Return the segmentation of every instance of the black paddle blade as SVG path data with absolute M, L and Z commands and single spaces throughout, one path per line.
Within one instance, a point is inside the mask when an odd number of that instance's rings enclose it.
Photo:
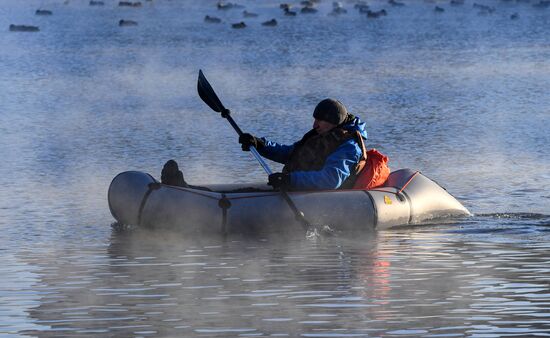
M 199 70 L 198 80 L 197 85 L 198 93 L 202 100 L 213 110 L 217 112 L 221 112 L 225 110 L 225 108 L 218 97 L 209 83 L 201 70 Z

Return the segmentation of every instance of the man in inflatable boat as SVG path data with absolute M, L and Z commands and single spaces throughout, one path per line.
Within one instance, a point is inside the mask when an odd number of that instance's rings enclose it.
M 254 146 L 262 156 L 274 161 L 284 164 L 282 172 L 269 175 L 268 182 L 274 189 L 299 190 L 365 189 L 369 189 L 383 184 L 388 176 L 390 171 L 387 165 L 387 158 L 374 149 L 367 151 L 364 144 L 367 137 L 366 125 L 357 117 L 349 113 L 344 105 L 340 101 L 328 98 L 318 103 L 313 112 L 313 129 L 308 132 L 297 142 L 291 145 L 283 145 L 263 138 L 259 138 L 247 133 L 242 134 L 239 138 L 243 151 L 250 151 L 250 147 Z M 161 180 L 164 184 L 183 186 L 188 186 L 183 179 L 183 175 L 179 170 L 175 161 L 170 160 L 165 165 L 162 171 Z

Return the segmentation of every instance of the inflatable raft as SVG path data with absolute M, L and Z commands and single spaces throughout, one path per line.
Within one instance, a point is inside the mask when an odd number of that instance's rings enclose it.
M 127 171 L 116 176 L 111 183 L 108 193 L 108 200 L 111 213 L 118 222 L 122 224 L 155 227 L 170 227 L 195 233 L 241 233 L 285 230 L 289 228 L 302 229 L 288 205 L 277 191 L 266 185 L 211 185 L 198 188 L 185 188 L 161 184 L 149 174 L 136 171 Z M 395 226 L 414 224 L 437 218 L 465 216 L 470 215 L 469 211 L 442 187 L 419 172 L 408 169 L 401 169 L 391 173 L 385 185 L 376 189 L 364 190 L 292 191 L 289 195 L 311 224 L 329 224 L 334 230 L 359 229 L 384 229 Z

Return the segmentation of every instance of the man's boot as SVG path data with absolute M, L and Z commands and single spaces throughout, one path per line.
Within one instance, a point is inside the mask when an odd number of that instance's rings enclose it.
M 162 170 L 161 175 L 161 183 L 168 185 L 184 187 L 188 187 L 188 185 L 185 181 L 182 173 L 179 169 L 176 161 L 171 159 L 166 162 Z

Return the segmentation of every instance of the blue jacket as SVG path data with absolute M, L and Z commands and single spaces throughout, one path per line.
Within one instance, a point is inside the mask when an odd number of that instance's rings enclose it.
M 290 173 L 291 183 L 292 188 L 296 190 L 315 190 L 338 189 L 351 174 L 362 155 L 361 147 L 355 139 L 350 139 L 339 146 L 326 160 L 323 168 L 318 171 L 295 171 Z M 284 145 L 262 138 L 266 145 L 258 152 L 263 156 L 271 160 L 284 164 L 288 161 L 296 143 L 289 145 Z M 342 126 L 345 129 L 352 132 L 359 131 L 364 140 L 367 138 L 366 124 L 356 117 L 352 121 Z

